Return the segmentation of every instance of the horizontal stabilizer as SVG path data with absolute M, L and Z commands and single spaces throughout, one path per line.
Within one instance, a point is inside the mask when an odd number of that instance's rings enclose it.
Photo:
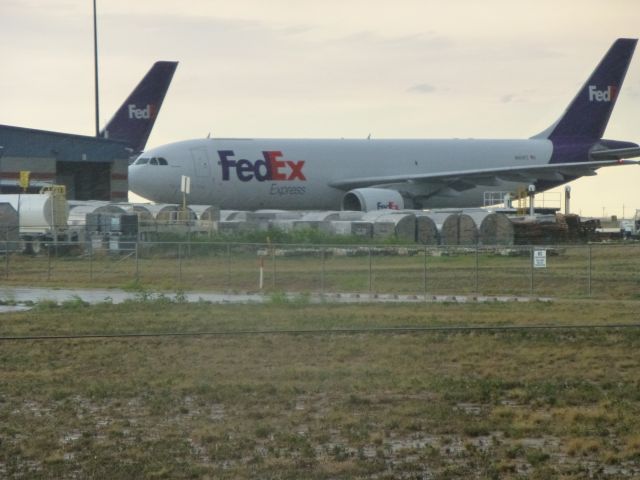
M 610 149 L 593 151 L 592 151 L 590 155 L 593 160 L 616 160 L 630 158 L 640 157 L 640 147 L 631 147 L 627 148 Z

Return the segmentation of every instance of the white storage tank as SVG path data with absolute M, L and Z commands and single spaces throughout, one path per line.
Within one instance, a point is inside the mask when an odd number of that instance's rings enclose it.
M 68 212 L 68 205 L 66 199 L 62 196 L 56 195 L 49 193 L 43 193 L 41 194 L 12 194 L 0 195 L 0 203 L 5 202 L 11 204 L 18 214 L 21 234 L 41 234 L 64 230 L 67 226 Z

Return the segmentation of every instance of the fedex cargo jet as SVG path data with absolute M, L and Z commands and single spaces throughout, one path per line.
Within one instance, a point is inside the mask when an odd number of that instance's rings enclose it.
M 635 143 L 602 139 L 638 39 L 617 39 L 558 121 L 542 133 L 524 140 L 421 140 L 219 139 L 197 139 L 173 143 L 146 151 L 129 168 L 130 190 L 154 202 L 181 203 L 181 177 L 191 177 L 188 203 L 216 205 L 226 209 L 325 209 L 372 210 L 384 208 L 482 207 L 486 191 L 514 192 L 533 183 L 538 191 L 547 190 L 586 175 L 593 175 L 600 167 L 638 163 L 627 159 L 640 156 L 640 147 Z

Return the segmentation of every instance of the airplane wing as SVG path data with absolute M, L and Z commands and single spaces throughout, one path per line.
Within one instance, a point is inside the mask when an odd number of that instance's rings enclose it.
M 351 178 L 331 182 L 330 186 L 343 190 L 350 190 L 355 188 L 396 186 L 403 183 L 426 184 L 433 184 L 440 187 L 447 187 L 456 191 L 461 191 L 473 188 L 479 185 L 486 186 L 496 186 L 501 181 L 532 183 L 538 180 L 563 181 L 569 181 L 577 177 L 596 175 L 595 171 L 600 167 L 615 165 L 638 164 L 638 161 L 624 160 L 629 152 L 621 152 L 634 149 L 626 149 L 608 150 L 595 153 L 608 159 L 585 162 L 537 165 L 456 171 L 433 173 Z

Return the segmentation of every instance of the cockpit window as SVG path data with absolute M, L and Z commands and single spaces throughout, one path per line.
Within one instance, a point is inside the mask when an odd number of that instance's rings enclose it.
M 168 162 L 165 158 L 161 157 L 151 157 L 153 158 L 140 157 L 135 161 L 134 165 L 143 165 L 147 164 L 152 165 L 158 165 L 167 166 Z

